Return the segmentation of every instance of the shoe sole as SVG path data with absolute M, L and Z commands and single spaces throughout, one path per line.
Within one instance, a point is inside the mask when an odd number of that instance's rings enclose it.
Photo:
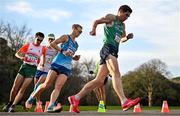
M 49 111 L 47 110 L 48 113 L 55 113 L 60 112 L 64 109 L 62 107 L 57 109 L 56 109 L 52 111 Z
M 140 102 L 140 98 L 136 103 L 131 106 L 130 106 L 126 108 L 122 110 L 125 111 L 126 111 L 138 104 Z

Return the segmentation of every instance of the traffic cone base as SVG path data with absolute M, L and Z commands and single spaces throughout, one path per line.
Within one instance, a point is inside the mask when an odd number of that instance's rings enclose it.
M 133 112 L 137 112 L 137 113 L 141 112 L 141 108 L 139 102 L 138 104 L 134 106 L 134 108 Z
M 100 101 L 98 107 L 98 112 L 106 112 L 105 105 L 104 106 L 104 101 Z

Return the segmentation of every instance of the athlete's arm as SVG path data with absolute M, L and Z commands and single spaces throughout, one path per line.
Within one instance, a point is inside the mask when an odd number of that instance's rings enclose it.
M 93 35 L 91 36 L 96 35 L 96 28 L 98 24 L 101 24 L 106 23 L 106 24 L 110 23 L 115 20 L 115 15 L 111 14 L 107 14 L 106 16 L 99 19 L 95 20 L 92 27 L 92 32 L 91 30 L 90 35 Z
M 17 51 L 15 55 L 16 57 L 22 60 L 24 60 L 24 58 L 25 54 L 21 53 L 23 52 Z
M 15 56 L 20 59 L 23 60 L 24 60 L 25 53 L 27 52 L 29 45 L 29 43 L 27 43 L 21 47 L 16 53 Z
M 41 66 L 43 66 L 43 68 L 46 60 L 46 47 L 43 47 L 42 50 L 42 62 Z
M 62 36 L 50 43 L 50 46 L 56 50 L 60 52 L 61 52 L 61 48 L 58 47 L 58 44 L 66 42 L 68 39 L 67 35 L 62 35 Z
M 126 37 L 125 24 L 123 23 L 124 30 L 122 35 L 121 42 L 122 43 L 127 41 L 128 40 L 133 38 L 133 33 L 129 33 Z

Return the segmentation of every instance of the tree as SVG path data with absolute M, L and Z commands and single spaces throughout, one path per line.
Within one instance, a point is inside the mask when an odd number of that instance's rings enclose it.
M 0 21 L 0 65 L 0 76 L 1 74 L 0 82 L 2 83 L 0 91 L 0 97 L 2 98 L 0 101 L 6 101 L 8 98 L 11 86 L 16 75 L 20 65 L 22 62 L 18 59 L 15 56 L 16 51 L 23 45 L 26 40 L 25 38 L 29 36 L 31 31 L 32 30 L 28 29 L 26 25 L 20 26 L 18 26 L 14 24 L 9 23 L 5 23 L 2 21 Z
M 153 102 L 155 103 L 153 104 L 159 104 L 159 101 L 163 100 L 161 99 L 166 99 L 171 98 L 175 100 L 177 95 L 176 89 L 172 88 L 170 81 L 166 78 L 169 78 L 170 74 L 167 70 L 167 68 L 166 64 L 158 59 L 153 59 L 141 65 L 133 71 L 129 72 L 125 75 L 123 77 L 125 92 L 128 93 L 129 96 L 137 97 L 138 96 L 142 96 L 142 102 L 148 101 L 148 106 L 152 106 Z
M 27 39 L 27 38 L 31 36 L 31 29 L 28 28 L 25 24 L 21 26 L 18 26 L 14 24 L 8 23 L 10 22 L 5 23 L 2 21 L 1 20 L 0 27 L 0 36 L 1 36 L 7 40 L 8 42 L 8 44 L 12 49 L 13 50 L 16 52 L 25 42 Z

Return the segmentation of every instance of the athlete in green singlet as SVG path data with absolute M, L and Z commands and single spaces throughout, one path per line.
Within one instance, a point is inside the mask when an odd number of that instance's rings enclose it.
M 131 100 L 127 98 L 124 94 L 123 88 L 121 80 L 121 75 L 119 69 L 118 62 L 117 57 L 118 59 L 119 42 L 124 42 L 128 40 L 133 38 L 133 33 L 126 34 L 124 21 L 128 19 L 132 12 L 132 9 L 127 5 L 121 5 L 119 9 L 117 15 L 109 14 L 108 14 L 104 17 L 101 18 L 94 21 L 90 35 L 95 36 L 96 34 L 96 29 L 97 25 L 101 24 L 105 24 L 104 27 L 104 35 L 103 40 L 104 44 L 100 52 L 100 56 L 101 60 L 100 61 L 100 65 L 96 78 L 89 82 L 82 88 L 80 92 L 75 95 L 71 96 L 68 98 L 71 105 L 74 109 L 74 111 L 79 112 L 78 106 L 79 102 L 80 99 L 95 88 L 101 85 L 105 82 L 104 81 L 106 77 L 109 73 L 112 75 L 112 84 L 115 91 L 117 95 L 121 101 L 121 106 L 123 111 L 126 111 L 140 102 L 140 98 L 138 98 Z

